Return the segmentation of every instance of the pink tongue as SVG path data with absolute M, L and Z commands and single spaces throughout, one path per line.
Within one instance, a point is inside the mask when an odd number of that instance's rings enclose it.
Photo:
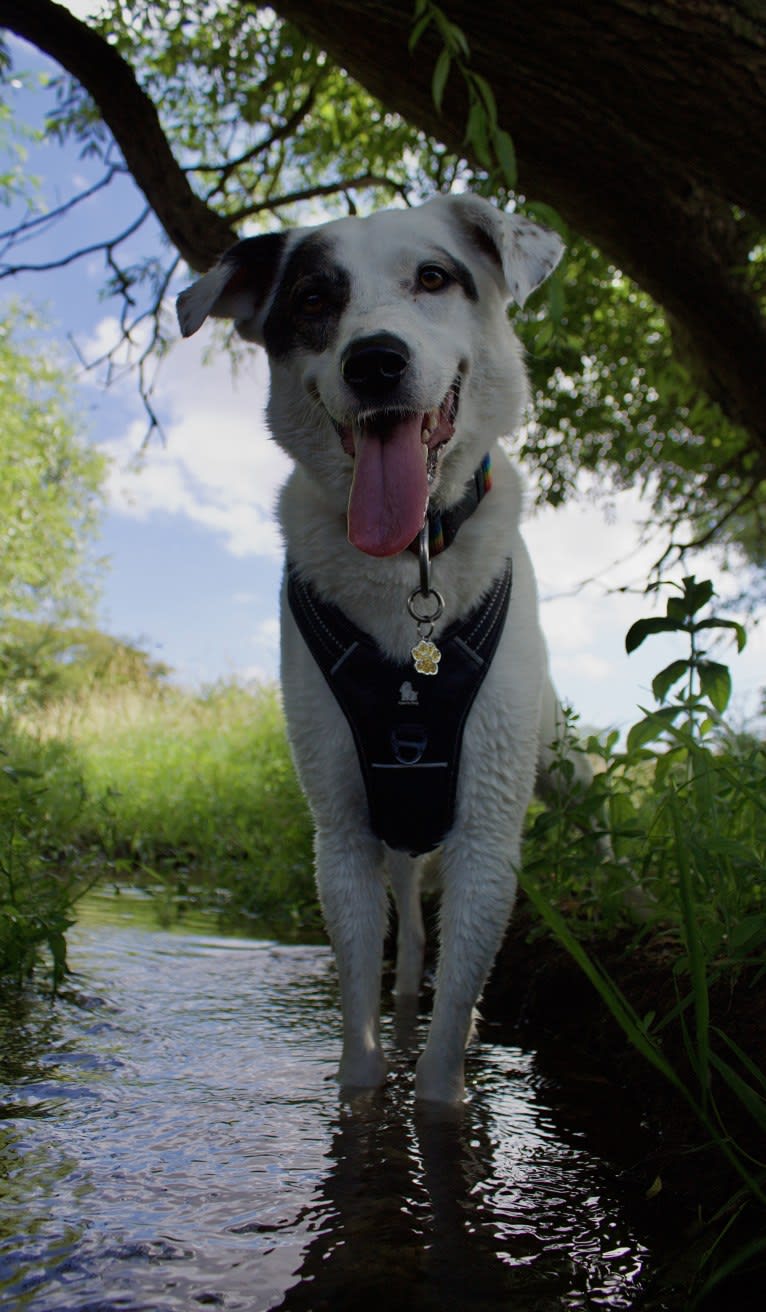
M 423 524 L 428 502 L 428 488 L 425 453 L 421 440 L 422 415 L 413 415 L 396 422 L 383 436 L 369 429 L 356 436 L 354 472 L 348 507 L 348 539 L 359 549 L 373 556 L 390 556 L 402 551 L 418 534 Z

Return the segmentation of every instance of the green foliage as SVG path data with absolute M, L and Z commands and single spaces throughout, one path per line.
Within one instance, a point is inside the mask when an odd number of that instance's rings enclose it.
M 423 136 L 386 110 L 288 24 L 281 23 L 269 9 L 250 3 L 231 5 L 222 0 L 135 0 L 106 7 L 94 25 L 132 65 L 142 86 L 157 107 L 163 126 L 199 191 L 221 213 L 237 222 L 314 195 L 322 196 L 324 208 L 337 201 L 347 211 L 346 189 L 377 190 L 378 197 L 388 199 L 411 185 L 410 168 Z M 62 78 L 57 82 L 58 102 L 49 119 L 49 129 L 61 138 L 75 137 L 87 153 L 103 155 L 108 144 L 95 106 L 73 80 Z
M 104 687 L 152 688 L 162 682 L 170 672 L 169 667 L 153 660 L 138 645 L 124 642 L 96 629 L 80 626 L 61 626 L 35 621 L 10 619 L 0 633 L 0 685 L 3 689 L 2 698 L 7 707 L 21 707 L 30 703 L 42 704 L 61 697 L 79 697 L 92 690 Z
M 62 744 L 40 744 L 30 741 L 5 722 L 0 724 L 0 855 L 0 978 L 20 985 L 31 972 L 44 948 L 48 951 L 52 986 L 55 991 L 66 970 L 66 932 L 73 922 L 73 907 L 94 877 L 72 846 L 75 823 L 83 802 L 82 780 Z
M 639 288 L 589 245 L 576 237 L 569 243 L 566 262 L 557 275 L 561 303 L 552 311 L 540 294 L 515 321 L 525 344 L 535 393 L 533 417 L 519 452 L 538 472 L 541 498 L 557 506 L 575 494 L 581 470 L 593 472 L 606 491 L 636 486 L 647 496 L 652 509 L 652 532 L 664 527 L 670 541 L 737 542 L 756 565 L 766 561 L 764 513 L 766 472 L 746 433 L 727 420 L 718 407 L 706 398 L 676 352 L 672 332 L 663 311 Z
M 408 45 L 411 54 L 427 30 L 433 26 L 443 44 L 435 64 L 432 79 L 432 98 L 437 109 L 440 113 L 450 71 L 455 68 L 462 80 L 468 98 L 468 111 L 464 144 L 473 151 L 479 163 L 487 172 L 489 189 L 500 187 L 508 191 L 515 189 L 517 178 L 517 167 L 513 142 L 508 132 L 499 125 L 495 94 L 485 78 L 471 67 L 469 45 L 463 31 L 448 19 L 443 9 L 429 0 L 416 0 L 412 29 Z
M 623 752 L 614 733 L 603 744 L 592 738 L 587 747 L 603 766 L 586 793 L 563 787 L 549 810 L 532 818 L 522 883 L 544 921 L 580 964 L 633 1045 L 681 1094 L 744 1185 L 744 1198 L 761 1209 L 766 1203 L 766 1182 L 747 1141 L 733 1136 L 721 1107 L 726 1102 L 762 1136 L 766 1126 L 766 1076 L 752 1059 L 711 1020 L 711 991 L 725 979 L 743 989 L 761 984 L 766 968 L 766 744 L 756 737 L 729 733 L 723 720 L 729 693 L 728 668 L 709 659 L 698 643 L 716 633 L 732 633 L 740 651 L 746 638 L 740 624 L 704 614 L 713 594 L 712 584 L 687 576 L 669 599 L 664 617 L 651 616 L 634 623 L 625 640 L 630 652 L 655 633 L 677 633 L 688 645 L 688 655 L 671 663 L 654 680 L 654 693 L 663 704 L 672 688 L 678 689 L 675 701 L 646 714 L 629 732 Z M 640 1014 L 588 952 L 585 941 L 636 917 L 650 939 L 663 938 L 663 954 L 670 962 L 677 1003 L 664 1015 Z M 730 1246 L 722 1256 L 714 1243 L 695 1279 L 700 1295 L 755 1251 L 749 1244 L 732 1263 Z M 692 1079 L 668 1059 L 662 1042 L 674 1031 L 685 1051 Z M 560 755 L 579 748 L 571 733 Z M 609 831 L 614 850 L 604 858 L 604 837 Z
M 31 318 L 18 312 L 0 325 L 0 412 L 4 418 L 0 446 L 0 483 L 3 489 L 3 514 L 0 529 L 0 626 L 8 615 L 38 615 L 44 607 L 61 615 L 84 609 L 95 584 L 85 576 L 88 540 L 95 526 L 104 466 L 103 459 L 80 438 L 61 368 L 52 361 Z
M 0 41 L 0 158 L 3 162 L 0 172 L 0 204 L 7 206 L 20 201 L 32 207 L 39 202 L 39 178 L 31 173 L 28 165 L 29 145 L 40 141 L 42 134 L 18 122 L 10 105 L 4 103 L 2 97 L 3 83 L 10 74 L 10 61 L 6 47 Z M 14 78 L 17 86 L 30 79 L 20 79 L 17 74 Z
M 92 681 L 77 694 L 32 705 L 23 716 L 0 723 L 0 976 L 21 980 L 31 971 L 44 947 L 49 948 L 54 988 L 66 969 L 65 936 L 76 900 L 98 879 L 139 881 L 176 908 L 197 904 L 214 908 L 235 924 L 249 917 L 271 933 L 317 933 L 319 918 L 313 882 L 311 822 L 290 759 L 279 702 L 273 689 L 250 693 L 236 686 L 220 686 L 199 697 L 164 686 L 141 668 L 132 684 Z
M 701 736 L 715 724 L 726 709 L 731 695 L 731 678 L 727 665 L 708 659 L 706 651 L 699 647 L 700 636 L 706 636 L 719 629 L 734 632 L 739 652 L 746 646 L 746 636 L 742 624 L 718 617 L 697 618 L 697 613 L 709 603 L 713 595 L 713 584 L 708 580 L 698 583 L 694 576 L 686 576 L 679 587 L 681 597 L 671 596 L 667 603 L 665 617 L 650 617 L 636 621 L 626 636 L 625 643 L 628 654 L 637 649 L 649 635 L 661 633 L 674 633 L 685 636 L 689 642 L 689 656 L 675 660 L 656 675 L 651 686 L 657 702 L 664 703 L 670 690 L 683 679 L 687 680 L 685 692 L 672 706 L 661 708 L 633 726 L 628 738 L 628 750 L 667 734 L 682 713 L 694 737 L 695 729 Z

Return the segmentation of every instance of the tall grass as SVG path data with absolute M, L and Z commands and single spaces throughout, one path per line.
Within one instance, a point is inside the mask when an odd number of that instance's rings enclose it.
M 766 1074 L 717 1021 L 711 998 L 738 995 L 740 1007 L 758 1008 L 766 970 L 766 744 L 756 738 L 729 733 L 723 719 L 731 687 L 727 667 L 711 660 L 700 644 L 721 628 L 733 632 L 740 647 L 745 641 L 740 625 L 706 614 L 713 587 L 689 577 L 668 604 L 666 616 L 637 622 L 625 639 L 629 651 L 655 632 L 675 632 L 688 643 L 688 651 L 656 676 L 652 687 L 660 705 L 642 714 L 619 751 L 616 736 L 587 745 L 601 757 L 603 769 L 586 795 L 562 788 L 551 810 L 537 815 L 530 828 L 522 883 L 543 921 L 582 968 L 634 1047 L 679 1092 L 740 1186 L 700 1264 L 691 1295 L 698 1302 L 739 1266 L 764 1258 L 766 1222 Z M 594 957 L 593 947 L 631 911 L 639 917 L 644 945 L 661 942 L 663 959 L 672 963 L 673 1000 L 662 1015 L 653 1008 L 639 1013 Z M 737 1251 L 718 1241 L 738 1221 L 745 1221 L 745 1239 Z M 596 861 L 595 844 L 604 839 L 604 818 L 614 846 L 614 859 Z
M 128 688 L 50 707 L 37 722 L 37 731 L 71 743 L 80 762 L 87 800 L 81 815 L 81 841 L 99 849 L 114 868 L 139 872 L 186 897 L 193 895 L 233 912 L 279 922 L 282 927 L 313 917 L 312 838 L 309 816 L 291 764 L 277 692 L 272 688 L 250 692 L 236 685 L 220 685 L 199 696 L 161 688 L 149 695 Z
M 272 688 L 251 693 L 237 686 L 218 687 L 199 697 L 161 686 L 136 688 L 125 686 L 57 700 L 31 709 L 0 728 L 4 767 L 0 768 L 0 921 L 0 973 L 23 973 L 33 959 L 35 943 L 55 946 L 61 971 L 64 933 L 75 899 L 97 873 L 141 880 L 177 904 L 204 903 L 233 918 L 251 917 L 282 933 L 315 930 L 319 922 L 313 886 L 311 824 L 289 755 L 278 697 Z M 30 908 L 47 900 L 56 910 L 57 939 L 43 933 Z

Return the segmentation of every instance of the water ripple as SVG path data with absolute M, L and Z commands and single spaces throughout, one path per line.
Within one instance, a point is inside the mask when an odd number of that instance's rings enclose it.
M 414 1109 L 412 1050 L 397 1047 L 392 1016 L 385 1018 L 385 1036 L 395 1067 L 386 1090 L 345 1102 L 333 1082 L 339 1032 L 336 987 L 328 949 L 156 932 L 128 924 L 85 923 L 72 938 L 77 987 L 55 1005 L 29 1000 L 24 1015 L 0 1016 L 4 1044 L 0 1067 L 0 1304 L 27 1312 L 185 1312 L 198 1305 L 247 1310 L 349 1308 L 384 1300 L 420 1310 L 513 1307 L 519 1312 L 635 1306 L 649 1255 L 625 1215 L 610 1166 L 588 1150 L 582 1134 L 563 1128 L 530 1053 L 488 1041 L 471 1053 L 472 1098 L 463 1114 L 446 1123 Z

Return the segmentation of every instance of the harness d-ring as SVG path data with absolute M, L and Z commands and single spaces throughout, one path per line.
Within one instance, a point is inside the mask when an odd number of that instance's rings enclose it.
M 419 553 L 420 585 L 410 595 L 407 602 L 408 612 L 420 625 L 433 625 L 443 612 L 445 603 L 441 593 L 431 587 L 430 576 L 430 554 L 429 525 L 427 517 L 419 535 Z M 426 602 L 433 596 L 435 603 L 432 610 L 425 613 L 419 613 L 415 606 L 415 599 L 419 596 Z
M 435 589 L 430 589 L 426 595 L 418 586 L 410 595 L 407 602 L 408 612 L 419 625 L 433 625 L 443 612 L 445 603 L 441 594 Z M 415 605 L 415 599 L 422 596 L 426 601 L 430 596 L 436 600 L 432 612 L 419 613 Z

